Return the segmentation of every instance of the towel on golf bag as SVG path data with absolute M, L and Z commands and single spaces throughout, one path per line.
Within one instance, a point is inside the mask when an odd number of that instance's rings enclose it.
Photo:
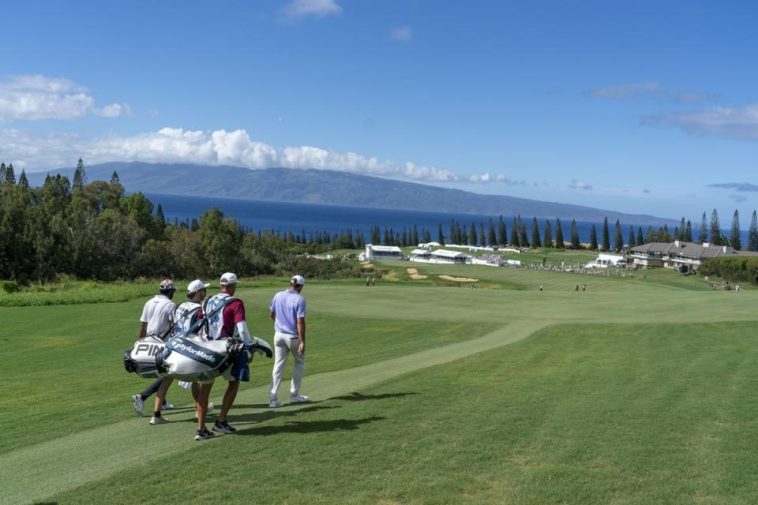
M 271 347 L 264 341 L 254 336 L 249 345 L 235 339 L 208 340 L 197 335 L 175 336 L 168 340 L 164 350 L 154 358 L 160 375 L 172 377 L 185 381 L 202 381 L 212 379 L 222 374 L 227 368 L 233 364 L 235 355 L 244 352 L 250 357 L 255 352 L 271 357 L 273 353 Z
M 156 366 L 155 357 L 164 351 L 165 343 L 157 337 L 150 336 L 136 340 L 132 348 L 125 351 L 124 358 L 124 366 L 126 371 L 130 373 L 135 373 L 141 377 L 146 378 L 156 378 L 160 376 Z

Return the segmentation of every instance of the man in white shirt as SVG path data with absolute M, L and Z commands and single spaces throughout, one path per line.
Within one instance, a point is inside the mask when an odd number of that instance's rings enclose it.
M 278 398 L 278 390 L 289 355 L 294 357 L 294 365 L 290 391 L 290 403 L 302 403 L 308 401 L 308 397 L 300 393 L 305 364 L 305 317 L 307 309 L 306 303 L 301 293 L 305 280 L 302 276 L 296 275 L 291 278 L 289 288 L 276 294 L 270 305 L 270 317 L 275 323 L 275 361 L 272 373 L 269 408 L 281 407 L 282 403 Z
M 174 314 L 176 306 L 172 299 L 176 289 L 172 280 L 167 278 L 159 284 L 159 294 L 146 302 L 140 320 L 139 339 L 152 338 L 164 341 L 170 336 L 174 325 Z M 156 380 L 149 389 L 131 398 L 137 411 L 141 416 L 144 400 L 150 395 L 143 394 L 153 388 L 157 387 L 153 416 L 149 419 L 151 425 L 163 424 L 169 421 L 161 416 L 161 409 L 164 402 L 166 393 L 173 379 L 167 377 Z

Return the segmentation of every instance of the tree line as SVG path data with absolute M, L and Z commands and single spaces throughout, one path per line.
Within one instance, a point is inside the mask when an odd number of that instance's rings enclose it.
M 333 248 L 333 238 L 315 234 L 310 242 L 304 243 L 294 236 L 245 230 L 237 221 L 227 218 L 219 208 L 211 208 L 191 222 L 167 222 L 161 206 L 154 207 L 151 201 L 141 193 L 126 195 L 117 173 L 113 173 L 110 181 L 87 181 L 84 165 L 80 159 L 71 182 L 63 175 L 47 176 L 41 188 L 31 188 L 23 170 L 17 181 L 13 165 L 0 164 L 0 278 L 21 283 L 55 280 L 61 274 L 84 279 L 111 280 L 161 276 L 213 278 L 223 271 L 234 271 L 241 275 L 281 274 L 288 275 L 295 271 L 314 278 L 359 275 L 357 264 L 339 259 L 329 261 L 317 260 L 308 256 Z
M 61 273 L 82 278 L 107 280 L 166 275 L 180 277 L 213 276 L 226 269 L 245 275 L 288 273 L 294 270 L 312 276 L 352 275 L 354 267 L 338 260 L 327 262 L 309 259 L 307 255 L 338 249 L 362 249 L 367 242 L 363 234 L 349 229 L 337 234 L 326 232 L 297 233 L 246 229 L 217 208 L 208 209 L 197 219 L 167 222 L 160 204 L 156 207 L 141 193 L 126 195 L 115 170 L 109 182 L 95 181 L 88 183 L 83 162 L 79 160 L 71 182 L 63 175 L 47 176 L 41 188 L 31 188 L 23 169 L 17 180 L 13 164 L 0 163 L 0 278 L 21 282 L 53 280 Z M 666 225 L 657 229 L 628 226 L 626 236 L 618 219 L 611 229 L 606 217 L 598 234 L 595 224 L 591 226 L 588 245 L 581 243 L 576 220 L 570 221 L 567 241 L 560 218 L 544 220 L 542 228 L 535 216 L 530 222 L 517 214 L 507 223 L 501 214 L 498 219 L 461 225 L 459 221 L 451 219 L 446 231 L 440 223 L 435 239 L 443 245 L 450 243 L 494 247 L 565 248 L 617 251 L 650 242 L 693 241 L 692 224 L 684 219 L 671 232 Z M 432 232 L 414 225 L 401 231 L 377 226 L 371 227 L 369 243 L 410 247 L 433 240 Z M 714 208 L 709 226 L 704 211 L 697 241 L 742 248 L 738 211 L 734 213 L 731 231 L 728 235 L 722 232 L 717 212 Z M 747 250 L 758 251 L 758 221 L 754 210 L 749 231 Z

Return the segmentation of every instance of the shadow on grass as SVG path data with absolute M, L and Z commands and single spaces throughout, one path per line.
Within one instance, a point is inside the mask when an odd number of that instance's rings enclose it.
M 354 401 L 379 400 L 389 398 L 395 398 L 407 396 L 412 395 L 418 394 L 414 392 L 388 393 L 372 395 L 366 395 L 356 392 L 349 393 L 351 394 L 330 398 L 331 400 Z
M 266 421 L 283 417 L 288 417 L 315 412 L 322 410 L 336 409 L 340 407 L 332 406 L 320 406 L 312 403 L 307 406 L 295 409 L 291 409 L 284 407 L 273 409 L 268 409 L 262 412 L 235 415 L 233 407 L 229 414 L 231 424 L 254 424 L 261 423 Z
M 238 430 L 237 435 L 256 436 L 261 436 L 276 435 L 286 433 L 308 433 L 338 431 L 349 431 L 356 430 L 362 425 L 386 419 L 386 417 L 376 416 L 359 419 L 340 419 L 325 421 L 292 421 L 280 426 L 267 426 L 253 427 L 242 430 Z

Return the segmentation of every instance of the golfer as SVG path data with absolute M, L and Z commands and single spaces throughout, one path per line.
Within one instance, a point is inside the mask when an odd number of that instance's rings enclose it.
M 291 278 L 289 289 L 276 293 L 269 307 L 271 319 L 275 322 L 275 362 L 272 373 L 272 378 L 269 401 L 269 408 L 281 407 L 282 403 L 278 398 L 278 390 L 290 352 L 294 359 L 294 366 L 290 389 L 290 403 L 302 403 L 308 401 L 308 397 L 300 393 L 305 364 L 305 346 L 306 328 L 305 317 L 307 308 L 306 302 L 301 293 L 305 280 L 301 275 L 296 275 Z

